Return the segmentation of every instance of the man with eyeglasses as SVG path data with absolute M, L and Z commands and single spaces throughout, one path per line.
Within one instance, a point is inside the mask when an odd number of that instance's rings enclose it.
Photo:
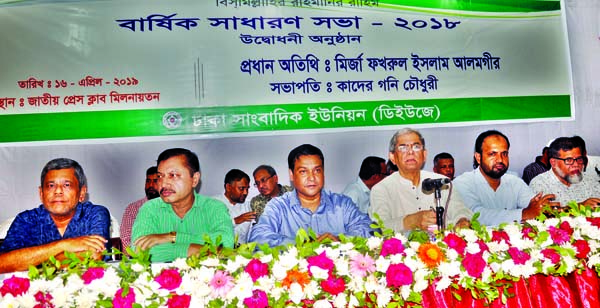
M 252 225 L 256 220 L 256 214 L 251 210 L 250 205 L 246 200 L 249 190 L 249 186 L 250 178 L 246 173 L 238 169 L 232 169 L 225 174 L 224 185 L 225 193 L 215 196 L 215 199 L 222 201 L 227 206 L 234 225 L 234 230 L 237 237 L 237 243 L 242 244 L 247 243 L 248 234 Z
M 595 207 L 600 205 L 600 185 L 590 176 L 584 172 L 585 156 L 578 141 L 571 137 L 559 137 L 550 144 L 549 153 L 551 169 L 548 171 L 537 176 L 531 181 L 530 186 L 534 191 L 538 192 L 551 193 L 555 195 L 555 200 L 562 206 L 566 206 L 569 201 L 575 201 L 580 204 Z
M 439 179 L 446 177 L 439 174 L 422 170 L 427 154 L 425 147 L 425 141 L 420 132 L 406 127 L 396 132 L 390 140 L 389 149 L 389 159 L 398 167 L 398 171 L 390 175 L 372 188 L 370 201 L 371 205 L 369 213 L 373 219 L 376 213 L 382 219 L 385 226 L 398 232 L 409 231 L 414 229 L 431 230 L 436 228 L 437 224 L 435 208 L 437 204 L 433 192 L 423 190 L 422 183 L 426 178 Z M 441 205 L 445 207 L 446 225 L 452 224 L 458 227 L 469 227 L 472 213 L 464 204 L 458 193 L 452 192 L 446 185 L 441 191 Z
M 372 187 L 384 179 L 387 175 L 387 171 L 386 162 L 383 158 L 374 156 L 367 156 L 362 162 L 357 179 L 346 186 L 341 193 L 351 198 L 358 207 L 360 211 L 366 214 L 370 205 L 370 195 Z
M 272 198 L 278 197 L 294 189 L 288 185 L 282 185 L 278 183 L 278 176 L 274 168 L 268 165 L 260 165 L 253 171 L 253 177 L 255 181 L 254 185 L 258 190 L 260 194 L 252 198 L 250 203 L 252 211 L 254 211 L 256 215 L 256 220 L 257 222 L 263 212 L 266 205 Z
M 110 248 L 109 238 L 110 216 L 108 209 L 85 200 L 87 193 L 87 180 L 81 165 L 76 161 L 66 158 L 58 158 L 50 161 L 45 165 L 41 173 L 41 183 L 39 189 L 39 196 L 42 203 L 39 207 L 21 212 L 15 218 L 4 241 L 0 246 L 0 273 L 24 271 L 31 265 L 36 266 L 53 257 L 59 260 L 67 258 L 65 253 L 70 252 L 78 255 L 87 253 L 95 259 L 101 259 L 103 251 Z
M 454 179 L 454 185 L 468 207 L 475 213 L 480 213 L 479 222 L 487 226 L 494 226 L 504 223 L 519 222 L 523 220 L 535 219 L 541 212 L 544 205 L 555 205 L 551 201 L 554 196 L 550 195 L 535 194 L 522 179 L 507 172 L 509 165 L 509 150 L 510 144 L 508 138 L 498 130 L 489 130 L 480 134 L 475 141 L 473 163 L 474 171 L 466 172 Z

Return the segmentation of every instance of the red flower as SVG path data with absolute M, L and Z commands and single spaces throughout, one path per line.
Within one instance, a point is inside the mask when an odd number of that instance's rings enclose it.
M 186 294 L 181 295 L 173 294 L 172 293 L 172 297 L 168 299 L 167 303 L 167 307 L 170 308 L 186 308 L 190 306 L 191 298 L 191 296 Z
M 508 244 L 510 244 L 509 238 L 508 234 L 504 231 L 500 231 L 494 230 L 492 232 L 492 241 L 499 242 L 505 241 Z
M 259 278 L 263 276 L 268 275 L 268 264 L 264 263 L 257 259 L 252 259 L 247 265 L 245 268 L 245 272 L 247 272 L 251 277 L 254 283 Z
M 535 237 L 535 231 L 530 227 L 525 227 L 522 229 L 522 233 L 523 237 L 525 237 L 529 239 L 534 239 Z
M 114 308 L 131 308 L 133 304 L 135 301 L 135 294 L 133 289 L 131 288 L 130 288 L 126 291 L 127 295 L 123 296 L 123 289 L 120 289 L 116 292 L 112 302 Z
M 478 278 L 481 277 L 483 271 L 486 265 L 486 261 L 483 258 L 481 253 L 473 254 L 467 253 L 465 257 L 461 263 L 466 270 L 470 277 Z
M 249 308 L 264 308 L 268 307 L 268 299 L 267 295 L 264 291 L 260 290 L 253 290 L 253 295 L 250 297 L 246 298 L 243 300 L 243 304 L 247 306 Z
M 175 269 L 164 269 L 160 274 L 160 275 L 154 278 L 155 281 L 159 283 L 159 284 L 163 289 L 172 290 L 180 286 L 182 279 L 180 273 Z
M 382 245 L 381 253 L 379 254 L 384 257 L 388 255 L 398 254 L 399 253 L 403 253 L 404 251 L 404 247 L 402 243 L 399 239 L 395 238 L 391 238 L 386 240 L 385 240 Z
M 401 264 L 391 264 L 388 268 L 386 272 L 386 279 L 388 287 L 400 287 L 406 285 L 410 285 L 413 281 L 413 274 L 410 268 L 404 264 L 400 263 Z
M 325 252 L 324 250 L 321 254 L 307 258 L 309 272 L 313 273 L 310 270 L 312 266 L 316 266 L 322 269 L 326 270 L 331 273 L 335 266 L 333 260 L 332 260 L 326 256 Z
M 561 258 L 560 254 L 555 250 L 550 248 L 546 248 L 541 251 L 545 258 L 550 259 L 553 264 L 555 264 L 559 262 Z
M 84 282 L 86 285 L 92 282 L 92 281 L 103 277 L 105 272 L 104 268 L 98 267 L 92 267 L 87 269 L 85 273 L 83 273 L 81 277 Z
M 525 264 L 531 257 L 530 255 L 523 251 L 522 251 L 515 247 L 508 248 L 508 252 L 515 264 L 520 265 Z
M 34 296 L 35 299 L 38 303 L 33 307 L 36 308 L 51 308 L 55 307 L 51 302 L 53 298 L 51 294 L 43 293 L 42 291 L 38 291 Z
M 597 227 L 600 228 L 600 217 L 589 217 L 585 219 L 590 222 L 592 225 Z
M 571 237 L 570 236 L 565 230 L 557 228 L 553 226 L 548 227 L 548 232 L 549 232 L 552 239 L 555 244 L 560 245 L 564 243 L 569 241 Z
M 457 251 L 460 255 L 464 255 L 464 251 L 467 245 L 465 240 L 454 233 L 450 233 L 443 238 L 443 242 L 447 244 L 449 248 L 451 248 Z
M 573 232 L 573 230 L 569 223 L 566 221 L 562 221 L 559 227 L 559 228 L 564 231 L 571 236 L 572 236 Z
M 478 244 L 480 249 L 480 253 L 487 252 L 489 252 L 489 248 L 487 244 L 482 240 L 478 240 L 477 243 Z
M 576 257 L 582 259 L 586 258 L 590 250 L 589 244 L 584 240 L 576 240 L 573 244 L 573 246 L 575 246 L 577 250 Z
M 346 287 L 345 285 L 345 281 L 341 278 L 335 278 L 332 274 L 328 279 L 324 280 L 321 281 L 321 286 L 323 290 L 335 296 L 336 295 L 345 291 Z
M 3 297 L 7 294 L 11 294 L 15 297 L 19 295 L 23 294 L 29 290 L 30 284 L 30 280 L 27 278 L 20 278 L 13 275 L 11 278 L 4 280 L 2 287 L 0 287 L 0 293 Z

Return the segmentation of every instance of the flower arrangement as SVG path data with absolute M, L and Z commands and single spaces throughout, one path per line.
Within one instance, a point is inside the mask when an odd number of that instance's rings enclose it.
M 378 226 L 382 232 L 371 238 L 347 238 L 341 235 L 340 242 L 315 242 L 316 235 L 310 231 L 299 231 L 295 245 L 271 248 L 266 246 L 257 247 L 255 243 L 246 244 L 236 250 L 220 249 L 207 245 L 199 255 L 166 264 L 154 264 L 150 262 L 148 252 L 131 252 L 132 258 L 125 258 L 117 265 L 72 256 L 61 263 L 52 259 L 39 268 L 31 268 L 29 273 L 17 273 L 7 276 L 0 287 L 0 307 L 245 307 L 254 308 L 295 306 L 300 307 L 393 307 L 421 303 L 421 292 L 433 285 L 437 291 L 461 287 L 477 297 L 490 302 L 499 298 L 504 301 L 507 295 L 500 290 L 510 282 L 537 274 L 564 275 L 587 267 L 598 270 L 600 266 L 600 212 L 572 203 L 567 211 L 547 214 L 521 224 L 505 224 L 495 228 L 484 228 L 474 218 L 471 229 L 448 229 L 435 234 L 435 238 L 422 232 L 414 232 L 406 236 Z

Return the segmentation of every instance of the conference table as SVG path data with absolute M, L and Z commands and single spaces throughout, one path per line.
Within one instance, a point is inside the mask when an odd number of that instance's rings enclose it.
M 600 245 L 600 215 L 586 217 L 562 217 L 547 219 L 543 222 L 535 222 L 535 227 L 542 231 L 547 240 L 532 241 L 532 250 L 538 251 L 535 257 L 531 256 L 532 262 L 545 262 L 546 258 L 541 251 L 548 248 L 559 249 L 562 253 L 561 257 L 563 261 L 571 264 L 568 270 L 560 270 L 565 263 L 551 262 L 556 267 L 544 267 L 546 271 L 536 270 L 534 265 L 527 265 L 535 270 L 529 274 L 525 274 L 517 267 L 509 267 L 519 272 L 511 272 L 511 277 L 501 281 L 491 280 L 484 281 L 496 281 L 492 284 L 480 286 L 475 291 L 461 287 L 450 286 L 441 291 L 436 290 L 436 285 L 442 276 L 438 276 L 427 286 L 428 280 L 417 291 L 421 298 L 420 304 L 408 301 L 400 307 L 448 308 L 452 307 L 477 308 L 489 307 L 493 308 L 510 307 L 518 308 L 541 307 L 568 307 L 585 308 L 600 307 L 600 278 L 594 268 L 600 268 L 600 254 L 597 249 Z M 415 275 L 415 268 L 409 268 L 406 264 L 416 264 L 417 261 L 426 264 L 426 257 L 431 257 L 430 251 L 437 251 L 439 256 L 443 245 L 448 257 L 451 245 L 439 240 L 435 245 L 429 242 L 421 243 L 407 241 L 403 242 L 396 238 L 389 238 L 375 245 L 380 248 L 361 248 L 360 254 L 372 254 L 373 260 L 382 260 L 383 264 L 394 259 L 393 264 L 397 269 L 400 265 Z M 504 226 L 502 230 L 489 230 L 484 233 L 491 237 L 489 244 L 496 243 L 495 249 L 501 253 L 486 257 L 486 262 L 501 262 L 508 257 L 513 260 L 510 252 L 512 248 L 507 246 L 502 249 L 498 250 L 499 240 L 494 237 L 502 238 L 502 233 L 516 241 L 523 238 L 536 239 L 540 233 L 533 232 L 532 225 L 525 227 L 516 224 Z M 287 254 L 285 262 L 280 259 L 272 261 L 268 267 L 264 269 L 264 275 L 272 279 L 277 265 L 281 271 L 281 263 L 290 262 L 290 254 L 292 260 L 298 260 L 291 263 L 302 261 L 310 263 L 306 256 L 310 258 L 325 258 L 333 263 L 333 261 L 325 256 L 321 256 L 323 252 L 318 255 L 304 252 L 304 256 L 294 253 Z M 241 269 L 246 263 L 233 262 L 234 267 L 230 269 L 231 264 L 226 266 L 233 256 L 209 262 L 207 266 L 199 263 L 195 266 L 201 266 L 206 270 L 210 268 L 218 268 L 230 270 L 233 276 L 229 278 L 235 281 L 241 277 L 241 273 L 246 273 Z M 392 257 L 383 255 L 384 247 L 388 248 L 387 244 L 393 242 L 405 249 L 412 249 L 410 254 L 399 253 Z M 344 262 L 352 262 L 347 250 L 341 254 L 341 250 L 331 251 L 330 256 L 337 256 L 339 262 L 334 267 L 342 269 L 346 267 Z M 376 276 L 385 278 L 396 277 L 391 275 L 408 275 L 405 273 L 389 274 L 388 269 L 377 270 Z M 583 256 L 575 256 L 579 251 L 577 247 L 579 242 L 583 242 L 588 249 Z M 549 234 L 561 234 L 561 232 L 567 235 L 573 234 L 573 238 L 557 238 L 554 243 Z M 193 284 L 186 287 L 188 291 L 202 287 L 195 282 L 198 277 L 186 280 Z M 486 289 L 491 294 L 498 292 L 501 296 L 492 296 L 493 300 L 488 300 L 484 294 Z M 164 265 L 168 267 L 178 267 L 178 262 L 167 264 L 152 264 L 152 267 Z M 12 274 L 0 275 L 0 288 L 5 279 L 11 278 Z M 115 269 L 119 269 L 121 264 L 114 260 L 108 264 Z M 119 280 L 109 280 L 109 284 L 114 284 L 118 290 Z M 388 279 L 387 287 L 392 288 L 392 292 L 399 289 L 394 285 L 390 284 Z M 464 230 L 460 232 L 467 234 L 476 234 L 474 230 Z M 476 237 L 468 240 L 475 244 L 482 239 Z M 463 262 L 467 257 L 455 258 L 456 262 Z M 114 297 L 118 296 L 114 291 L 105 296 Z M 344 287 L 344 293 L 353 292 L 348 288 Z M 298 270 L 289 270 L 286 276 L 291 272 L 296 272 L 300 274 Z M 446 236 L 454 235 L 457 239 L 455 232 L 450 232 Z M 351 276 L 346 273 L 346 279 L 353 280 Z M 385 284 L 385 280 L 380 279 L 376 282 Z M 551 275 L 541 274 L 549 271 L 554 273 Z M 376 307 L 377 303 L 371 302 L 371 307 Z M 27 273 L 20 273 L 20 277 L 25 277 Z M 472 279 L 479 276 L 463 276 Z M 429 247 L 421 252 L 420 247 Z M 441 269 L 440 264 L 433 266 Z M 267 263 L 258 263 L 266 267 Z M 204 282 L 204 289 L 209 288 Z M 316 249 L 312 246 L 307 244 L 311 249 Z M 326 249 L 334 249 L 329 245 Z M 569 273 L 563 275 L 557 273 Z M 399 284 L 403 287 L 407 284 Z M 270 292 L 266 288 L 264 292 Z M 289 291 L 292 291 L 288 284 Z M 197 275 L 197 271 L 192 275 Z M 314 278 L 318 280 L 324 278 Z M 140 283 L 137 279 L 135 283 Z M 307 279 L 311 279 L 308 275 Z
M 517 281 L 506 281 L 509 286 L 504 288 L 500 287 L 500 292 L 504 291 L 507 295 L 505 303 L 499 298 L 489 303 L 484 298 L 475 299 L 470 290 L 461 288 L 455 289 L 451 287 L 443 291 L 435 291 L 435 284 L 430 285 L 422 294 L 422 300 L 421 307 L 426 308 L 449 308 L 453 307 L 468 308 L 500 308 L 504 307 L 517 308 L 527 308 L 531 307 L 538 308 L 563 307 L 585 308 L 600 307 L 600 279 L 594 269 L 587 269 L 580 272 L 574 272 L 565 276 L 554 276 L 537 274 L 525 279 L 521 279 Z M 10 277 L 15 273 L 0 274 L 0 281 Z M 404 307 L 412 307 L 416 304 L 408 303 Z

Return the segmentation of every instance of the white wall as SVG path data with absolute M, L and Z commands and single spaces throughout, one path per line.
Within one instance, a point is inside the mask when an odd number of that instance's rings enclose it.
M 390 138 L 398 126 L 383 130 L 356 130 L 344 132 L 330 131 L 326 133 L 314 133 L 309 131 L 287 135 L 278 132 L 267 136 L 252 136 L 181 140 L 126 143 L 109 143 L 83 144 L 24 146 L 0 146 L 0 222 L 22 211 L 40 205 L 37 190 L 41 170 L 46 162 L 57 157 L 67 157 L 77 160 L 83 167 L 88 178 L 90 201 L 107 206 L 116 218 L 120 218 L 124 209 L 128 203 L 142 197 L 146 168 L 154 164 L 160 151 L 172 147 L 186 147 L 197 153 L 200 159 L 203 185 L 200 193 L 211 195 L 223 193 L 223 177 L 230 168 L 239 168 L 250 174 L 257 165 L 265 163 L 273 165 L 279 173 L 280 181 L 288 183 L 287 156 L 291 149 L 302 143 L 311 143 L 322 149 L 325 156 L 326 186 L 333 191 L 341 191 L 345 185 L 357 176 L 359 166 L 363 158 L 372 154 L 387 158 L 387 146 Z M 587 141 L 589 154 L 594 155 L 600 154 L 600 50 L 600 0 L 568 0 L 566 4 L 575 93 L 576 121 L 491 125 L 460 127 L 413 127 L 421 130 L 425 138 L 429 155 L 425 169 L 431 170 L 431 161 L 436 152 L 447 151 L 455 156 L 457 175 L 471 169 L 474 140 L 479 133 L 488 129 L 497 129 L 505 133 L 511 140 L 510 169 L 520 174 L 524 166 L 531 162 L 549 140 L 559 136 L 580 135 Z M 258 192 L 253 186 L 249 194 L 254 195 Z

